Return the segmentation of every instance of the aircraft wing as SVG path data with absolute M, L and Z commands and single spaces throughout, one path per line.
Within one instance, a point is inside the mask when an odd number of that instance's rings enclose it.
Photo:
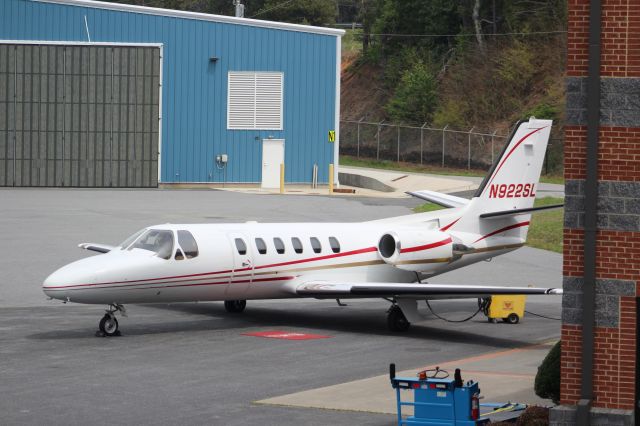
M 86 250 L 95 251 L 101 253 L 107 253 L 114 249 L 116 247 L 112 246 L 103 244 L 89 243 L 82 243 L 78 245 L 78 247 Z
M 297 294 L 304 297 L 325 298 L 357 298 L 380 297 L 394 297 L 399 296 L 421 298 L 437 298 L 441 299 L 452 298 L 476 298 L 502 294 L 542 295 L 553 294 L 562 294 L 562 289 L 550 288 L 522 287 L 492 286 L 436 284 L 378 283 L 359 283 L 316 281 L 310 281 L 299 285 L 296 289 Z

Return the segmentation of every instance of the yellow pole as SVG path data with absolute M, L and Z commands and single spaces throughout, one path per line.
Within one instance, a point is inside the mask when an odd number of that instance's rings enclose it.
M 331 194 L 333 193 L 334 181 L 333 177 L 334 173 L 334 166 L 333 164 L 329 164 L 329 194 Z
M 282 194 L 284 193 L 285 173 L 285 167 L 284 163 L 281 163 L 280 166 L 280 193 Z

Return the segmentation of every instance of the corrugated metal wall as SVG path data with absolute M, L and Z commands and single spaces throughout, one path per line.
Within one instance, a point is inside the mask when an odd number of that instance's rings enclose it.
M 261 160 L 262 138 L 285 139 L 286 182 L 311 182 L 313 163 L 319 164 L 319 182 L 327 182 L 327 165 L 333 161 L 333 144 L 328 142 L 328 131 L 335 128 L 336 50 L 336 36 L 196 20 L 46 3 L 28 0 L 2 0 L 0 4 L 0 39 L 88 41 L 84 22 L 86 16 L 92 42 L 163 43 L 162 155 L 161 182 L 222 182 L 226 173 L 215 166 L 215 155 L 226 153 L 229 157 L 226 182 L 259 182 L 261 178 Z M 284 125 L 282 131 L 227 130 L 226 116 L 227 104 L 227 75 L 229 71 L 279 71 L 284 73 Z M 209 61 L 212 55 L 220 59 L 216 62 Z
M 157 183 L 160 48 L 154 47 L 57 46 L 53 45 L 14 45 L 0 44 L 0 186 L 141 187 L 156 187 Z

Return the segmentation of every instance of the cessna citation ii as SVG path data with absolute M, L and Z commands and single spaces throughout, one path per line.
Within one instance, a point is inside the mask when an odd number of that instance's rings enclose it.
M 552 122 L 531 118 L 516 125 L 503 151 L 471 200 L 430 191 L 418 191 L 410 194 L 449 208 L 437 211 L 358 223 L 297 223 L 167 224 L 148 227 L 131 236 L 117 247 L 83 242 L 79 247 L 103 253 L 68 264 L 53 273 L 43 282 L 43 291 L 47 296 L 67 302 L 108 305 L 109 309 L 99 323 L 100 333 L 109 336 L 119 333 L 116 313 L 125 313 L 123 304 L 223 301 L 228 312 L 242 312 L 248 299 L 304 298 L 328 299 L 359 298 L 383 298 L 389 300 L 388 323 L 391 330 L 402 331 L 421 318 L 417 309 L 418 300 L 457 298 L 482 298 L 498 294 L 562 294 L 562 289 L 544 288 L 435 284 L 424 280 L 445 272 L 504 254 L 524 245 L 533 207 Z

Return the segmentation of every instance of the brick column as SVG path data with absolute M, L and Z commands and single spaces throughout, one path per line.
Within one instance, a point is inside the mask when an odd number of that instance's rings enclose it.
M 634 424 L 636 359 L 636 298 L 640 281 L 640 3 L 636 0 L 602 0 L 601 102 L 598 159 L 598 229 L 597 236 L 595 338 L 593 379 L 592 424 Z M 563 265 L 564 280 L 561 375 L 561 406 L 551 411 L 551 425 L 575 425 L 575 406 L 580 396 L 582 337 L 582 306 L 584 219 L 584 190 L 586 147 L 586 83 L 588 55 L 589 0 L 568 0 L 567 76 L 566 80 L 567 118 L 565 129 L 565 217 Z

